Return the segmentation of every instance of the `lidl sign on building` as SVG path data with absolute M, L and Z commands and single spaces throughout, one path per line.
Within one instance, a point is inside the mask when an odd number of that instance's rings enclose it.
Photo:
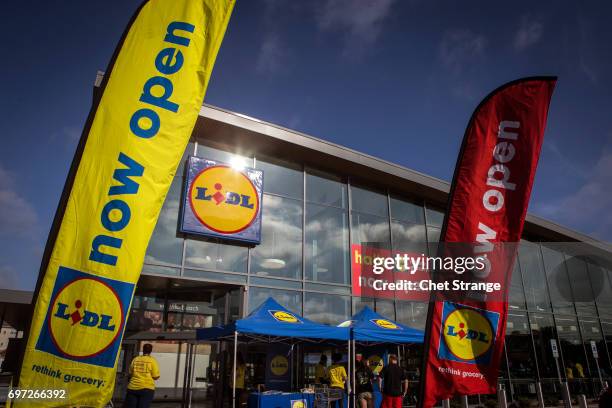
M 180 229 L 182 232 L 252 243 L 260 243 L 263 181 L 263 172 L 252 168 L 236 168 L 228 164 L 196 157 L 189 157 Z

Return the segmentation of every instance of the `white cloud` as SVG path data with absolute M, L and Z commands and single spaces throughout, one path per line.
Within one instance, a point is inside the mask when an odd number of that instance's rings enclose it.
M 359 57 L 372 45 L 376 42 L 383 28 L 383 23 L 390 14 L 392 6 L 395 0 L 326 0 L 317 16 L 317 21 L 320 29 L 324 31 L 334 31 L 341 30 L 346 32 L 345 48 L 343 54 L 350 57 Z
M 473 63 L 474 59 L 483 56 L 487 41 L 485 37 L 474 33 L 467 29 L 447 31 L 444 35 L 439 46 L 438 55 L 440 60 L 445 67 L 453 73 L 458 75 L 462 73 L 466 66 Z
M 269 33 L 264 39 L 261 45 L 256 65 L 256 70 L 261 73 L 277 73 L 282 70 L 283 65 L 287 55 L 287 51 L 277 34 Z
M 15 235 L 25 237 L 35 238 L 37 234 L 33 233 L 38 229 L 38 219 L 37 214 L 33 206 L 15 190 L 14 176 L 9 172 L 0 166 L 0 236 Z
M 541 39 L 543 32 L 543 24 L 529 16 L 522 16 L 519 27 L 514 37 L 514 48 L 518 51 L 522 51 L 535 44 Z

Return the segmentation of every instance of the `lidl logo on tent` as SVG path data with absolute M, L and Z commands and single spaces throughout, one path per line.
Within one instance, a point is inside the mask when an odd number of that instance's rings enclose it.
M 287 323 L 301 323 L 301 322 L 296 316 L 291 313 L 283 311 L 278 311 L 270 310 L 269 312 L 276 320 Z
M 489 363 L 498 327 L 499 317 L 498 313 L 488 311 L 446 301 L 443 308 L 441 336 L 438 353 L 440 357 L 445 359 L 473 364 L 485 364 Z
M 392 322 L 388 320 L 384 319 L 372 319 L 371 321 L 378 326 L 382 328 L 392 330 L 396 330 L 401 329 L 399 326 Z
M 250 169 L 238 169 L 229 165 L 199 158 L 190 157 L 185 202 L 183 206 L 183 216 L 182 231 L 259 243 L 260 238 L 261 210 L 263 175 L 261 171 Z
M 70 360 L 106 367 L 113 367 L 119 347 L 129 305 L 133 291 L 134 285 L 128 283 L 100 277 L 60 266 L 55 283 L 45 321 L 36 345 L 36 349 Z

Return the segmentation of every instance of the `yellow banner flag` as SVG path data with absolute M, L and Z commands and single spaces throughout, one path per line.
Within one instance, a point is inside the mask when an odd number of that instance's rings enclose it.
M 21 390 L 45 390 L 46 394 L 32 393 L 38 400 L 18 398 L 16 406 L 87 406 L 100 407 L 110 400 L 113 392 L 117 360 L 135 286 L 141 271 L 147 246 L 172 179 L 195 125 L 215 59 L 227 26 L 235 0 L 149 0 L 142 5 L 118 48 L 97 109 L 93 115 L 81 158 L 36 302 L 19 384 Z

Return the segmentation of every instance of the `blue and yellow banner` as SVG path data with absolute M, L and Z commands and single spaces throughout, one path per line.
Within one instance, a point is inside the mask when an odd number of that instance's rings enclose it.
M 58 232 L 37 298 L 19 384 L 19 389 L 64 390 L 64 394 L 44 401 L 43 406 L 103 406 L 112 397 L 118 355 L 135 286 L 141 271 L 147 246 L 169 187 L 196 122 L 211 72 L 234 5 L 234 0 L 150 0 L 142 5 L 125 35 L 107 77 L 99 104 L 89 123 L 89 130 Z M 20 400 L 18 406 L 32 406 L 34 401 Z

